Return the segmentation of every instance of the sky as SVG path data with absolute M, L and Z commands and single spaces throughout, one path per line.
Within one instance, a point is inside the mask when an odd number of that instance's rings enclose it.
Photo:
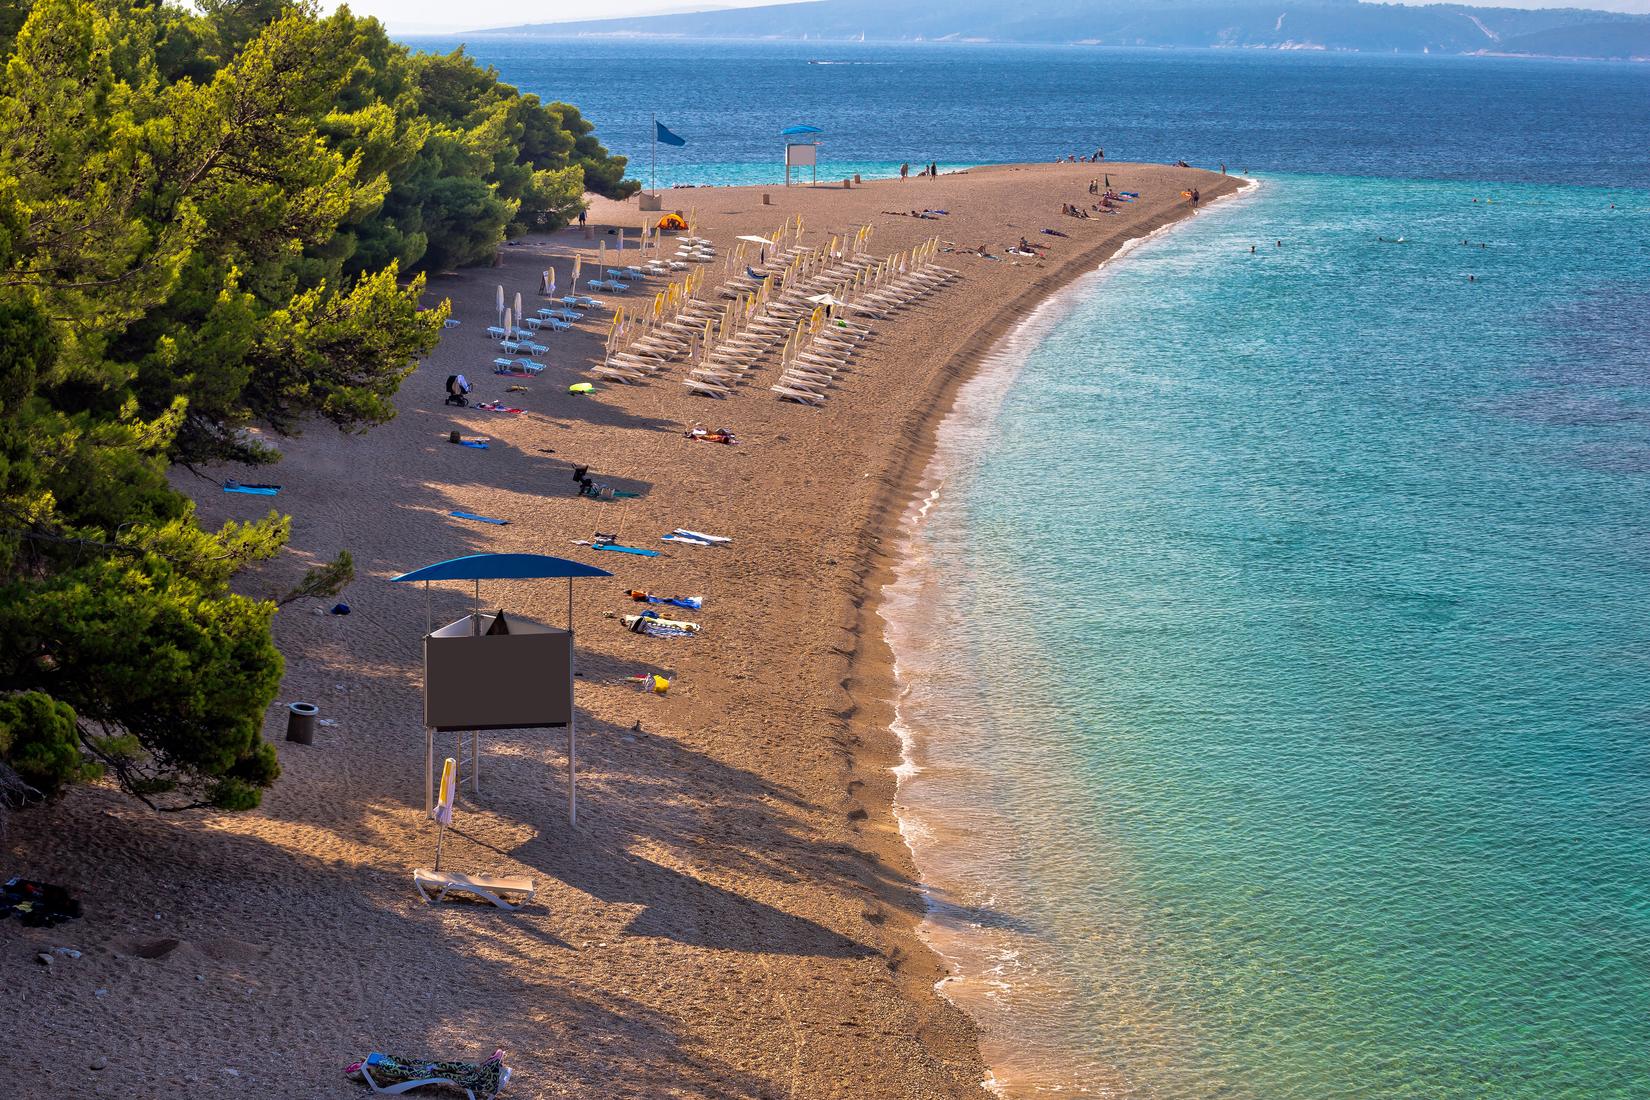
M 455 21 L 454 12 L 467 10 L 447 0 L 351 0 L 349 5 L 356 14 L 378 16 L 394 34 L 436 33 L 480 29 L 490 26 L 518 26 L 523 24 L 595 19 L 763 5 L 785 0 L 720 0 L 716 2 L 685 2 L 681 0 L 529 0 L 516 6 L 496 8 L 500 16 L 491 19 L 479 9 Z M 1528 8 L 1555 7 L 1577 7 L 1626 12 L 1650 13 L 1650 0 L 1452 0 L 1480 5 Z

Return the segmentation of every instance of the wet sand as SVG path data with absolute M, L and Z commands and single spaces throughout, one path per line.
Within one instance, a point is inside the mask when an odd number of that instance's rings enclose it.
M 358 563 L 346 618 L 299 601 L 276 616 L 288 672 L 265 734 L 279 743 L 284 776 L 249 815 L 158 815 L 105 789 L 77 790 L 58 806 L 13 816 L 3 870 L 67 885 L 85 902 L 86 919 L 47 932 L 0 922 L 0 953 L 16 1011 L 4 1062 L 16 1097 L 364 1095 L 340 1070 L 372 1050 L 480 1059 L 502 1045 L 516 1074 L 509 1097 L 981 1097 L 985 1072 L 971 1022 L 933 990 L 943 970 L 915 933 L 926 903 L 893 816 L 892 663 L 874 612 L 902 515 L 931 451 L 933 428 L 985 351 L 1036 304 L 1135 238 L 1191 212 L 1180 190 L 1197 185 L 1206 201 L 1237 189 L 1237 178 L 1150 165 L 1007 166 L 857 187 L 679 189 L 662 195 L 726 256 L 738 234 L 767 233 L 801 213 L 808 245 L 873 224 L 868 253 L 881 256 L 937 236 L 948 249 L 986 247 L 996 260 L 954 251 L 936 257 L 962 278 L 882 322 L 822 410 L 777 400 L 772 359 L 726 402 L 690 395 L 682 363 L 644 385 L 568 395 L 600 355 L 607 312 L 545 338 L 544 375 L 526 382 L 492 375 L 495 285 L 537 307 L 538 272 L 552 265 L 565 291 L 572 254 L 659 216 L 598 199 L 588 237 L 574 228 L 502 248 L 502 266 L 432 278 L 429 299 L 450 298 L 460 324 L 402 388 L 395 422 L 358 437 L 317 426 L 281 444 L 285 462 L 247 476 L 284 485 L 276 500 L 231 495 L 180 471 L 207 524 L 262 515 L 272 503 L 294 518 L 290 552 L 242 582 L 254 595 L 282 594 L 308 565 L 349 548 Z M 496 550 L 562 555 L 610 569 L 615 577 L 577 583 L 580 826 L 566 824 L 564 730 L 484 734 L 481 794 L 462 797 L 442 857 L 447 869 L 533 876 L 538 900 L 520 912 L 424 903 L 412 889 L 411 868 L 430 865 L 436 833 L 424 817 L 420 666 L 425 597 L 386 578 L 444 558 Z M 630 587 L 705 598 L 696 639 L 634 636 L 620 625 Z M 560 626 L 567 616 L 564 585 L 488 582 L 481 602 Z M 1086 221 L 1060 215 L 1101 173 L 1142 200 Z M 445 377 L 463 371 L 477 384 L 473 399 L 505 398 L 522 416 L 444 406 Z M 316 702 L 325 721 L 312 747 L 282 742 L 287 701 Z M 596 478 L 639 496 L 605 503 L 576 496 L 571 467 L 587 463 Z M 649 560 L 572 545 L 599 530 L 662 553 Z M 434 600 L 438 625 L 469 610 L 468 585 L 441 585 Z M 657 541 L 676 526 L 733 536 L 729 546 L 700 548 Z M 735 430 L 738 447 L 687 441 L 692 424 Z M 645 695 L 626 679 L 652 671 L 673 679 L 668 696 Z M 1005 254 L 1022 235 L 1049 248 L 1043 261 Z M 60 944 L 84 952 L 41 967 L 34 952 Z M 491 440 L 486 451 L 449 445 L 452 430 Z M 454 509 L 510 520 L 498 527 L 450 518 Z M 885 213 L 926 207 L 951 211 L 935 221 Z M 707 297 L 727 272 L 721 258 L 705 270 Z

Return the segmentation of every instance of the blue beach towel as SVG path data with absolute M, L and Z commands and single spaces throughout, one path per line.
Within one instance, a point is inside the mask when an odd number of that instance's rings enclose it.
M 489 444 L 481 442 L 462 440 L 458 442 L 460 446 L 476 449 L 488 449 Z
M 226 481 L 223 486 L 223 491 L 227 493 L 235 493 L 249 495 L 272 496 L 279 494 L 280 486 L 274 485 L 245 485 L 232 481 Z
M 592 549 L 600 551 L 611 551 L 649 557 L 658 556 L 658 552 L 653 550 L 631 547 L 608 543 L 597 543 L 592 545 Z
M 495 525 L 508 525 L 510 521 L 496 518 L 488 517 L 461 511 L 453 511 L 448 514 L 452 517 Z

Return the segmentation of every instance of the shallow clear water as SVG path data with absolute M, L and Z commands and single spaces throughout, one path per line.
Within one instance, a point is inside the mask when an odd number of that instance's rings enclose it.
M 992 1022 L 1005 1081 L 1160 1097 L 1638 1097 L 1650 1094 L 1650 490 L 1650 200 L 1589 189 L 1286 177 L 1151 242 L 1078 290 L 1064 315 L 1005 352 L 947 428 L 937 482 L 890 609 L 918 766 L 902 796 L 941 892 L 941 944 L 965 964 L 954 992 Z
M 526 91 L 579 103 L 607 143 L 645 172 L 652 111 L 690 142 L 661 156 L 660 182 L 775 182 L 782 125 L 825 126 L 824 175 L 887 172 L 904 159 L 953 166 L 1106 149 L 1109 158 L 1227 164 L 1265 178 L 1258 194 L 1205 212 L 1081 284 L 1005 344 L 947 426 L 901 576 L 885 606 L 902 679 L 901 730 L 912 746 L 900 810 L 935 900 L 935 942 L 960 965 L 950 991 L 985 1023 L 987 1056 L 1007 1088 L 1169 1099 L 1650 1097 L 1650 262 L 1650 66 L 1150 51 L 472 39 L 472 51 Z

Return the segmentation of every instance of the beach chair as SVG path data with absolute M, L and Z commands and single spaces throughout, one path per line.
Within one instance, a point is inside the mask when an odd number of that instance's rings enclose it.
M 522 341 L 517 350 L 526 352 L 529 355 L 535 355 L 545 353 L 550 349 L 546 346 L 530 341 Z
M 682 384 L 695 394 L 720 399 L 724 399 L 731 394 L 733 390 L 707 382 L 690 378 L 682 380 Z
M 458 327 L 462 324 L 460 320 L 452 318 L 446 318 L 443 323 L 444 328 L 453 328 Z
M 502 339 L 506 337 L 506 333 L 501 325 L 488 326 L 486 330 L 487 334 L 491 337 Z
M 425 900 L 433 903 L 444 900 L 451 894 L 459 893 L 472 895 L 499 908 L 513 911 L 532 901 L 536 892 L 533 879 L 523 876 L 493 876 L 469 875 L 457 872 L 414 869 L 415 888 Z M 505 895 L 520 896 L 520 900 L 513 904 L 505 900 Z

